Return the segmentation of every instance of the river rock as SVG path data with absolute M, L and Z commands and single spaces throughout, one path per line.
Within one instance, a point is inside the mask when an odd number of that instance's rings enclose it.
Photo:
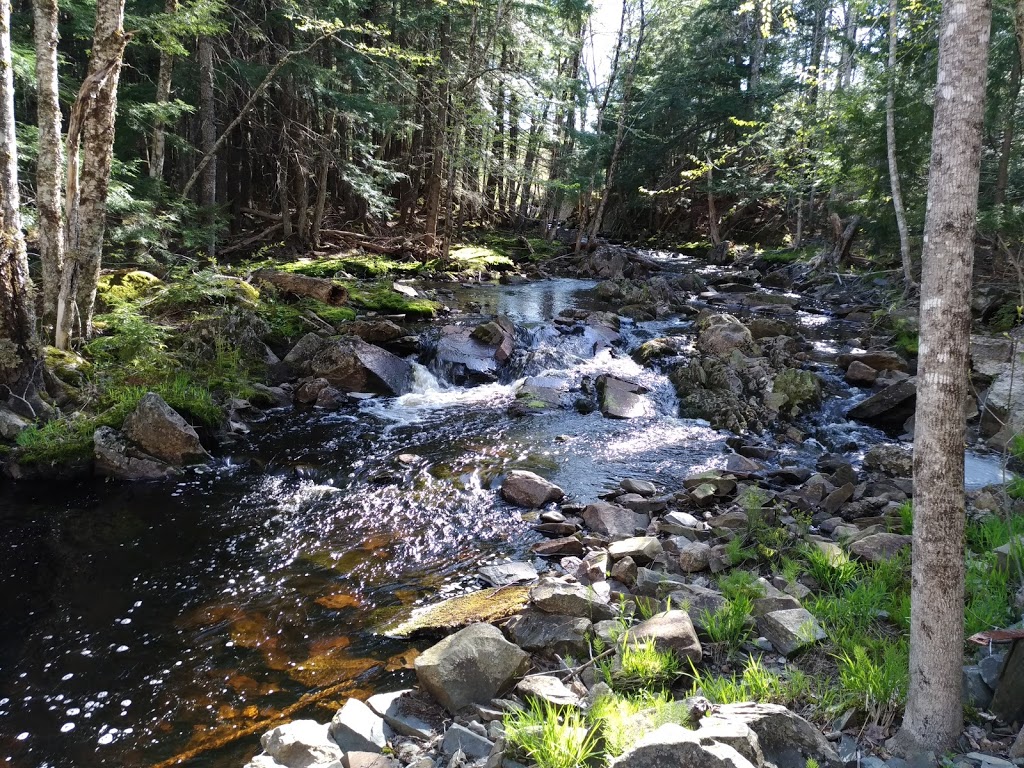
M 864 363 L 858 360 L 854 360 L 847 369 L 845 373 L 845 378 L 847 382 L 860 386 L 869 386 L 873 384 L 878 377 L 878 371 Z
M 970 357 L 972 370 L 985 376 L 994 377 L 1004 372 L 1007 365 L 1011 361 L 1014 345 L 1014 339 L 1001 336 L 991 336 L 971 335 L 970 340 Z
M 328 726 L 309 719 L 293 721 L 277 727 L 261 736 L 261 743 L 266 754 L 278 764 L 287 768 L 309 768 L 313 766 L 326 766 L 342 759 L 343 750 L 329 737 Z
M 585 656 L 588 650 L 588 636 L 592 630 L 592 622 L 587 618 L 554 615 L 534 608 L 528 608 L 508 621 L 505 626 L 511 640 L 518 646 L 529 651 L 554 653 L 563 657 L 570 656 L 579 658 Z
M 651 497 L 657 495 L 657 488 L 653 483 L 649 481 L 628 478 L 621 481 L 619 485 L 621 489 L 628 493 L 634 493 L 644 497 Z
M 673 652 L 681 660 L 688 659 L 694 662 L 701 661 L 702 649 L 689 614 L 684 610 L 674 609 L 657 614 L 635 626 L 628 632 L 628 641 L 632 643 L 641 643 L 651 639 L 660 650 Z
M 283 360 L 286 366 L 300 376 L 308 376 L 311 371 L 311 364 L 314 357 L 328 342 L 316 333 L 310 332 L 300 338 L 286 355 Z
M 126 440 L 121 433 L 110 427 L 103 426 L 97 429 L 93 436 L 95 467 L 98 474 L 126 480 L 145 480 L 160 479 L 177 474 L 177 469 L 139 450 Z
M 0 406 L 0 438 L 13 441 L 22 431 L 30 426 L 30 422 L 5 407 Z
M 741 433 L 747 430 L 761 432 L 779 414 L 767 405 L 775 372 L 768 361 L 761 357 L 747 357 L 736 349 L 726 358 L 708 354 L 691 357 L 671 371 L 670 378 L 680 400 L 680 415 L 687 418 L 705 419 L 715 427 Z
M 379 347 L 367 343 L 356 336 L 345 336 L 325 346 L 312 359 L 310 365 L 311 375 L 328 380 L 329 384 L 347 392 L 370 392 L 378 394 L 398 396 L 410 392 L 412 388 L 413 376 L 412 366 L 406 361 Z
M 423 693 L 408 689 L 374 695 L 366 700 L 366 704 L 371 710 L 382 718 L 387 725 L 397 733 L 414 739 L 429 740 L 434 736 L 442 711 L 433 704 L 435 711 L 430 710 Z M 430 717 L 433 722 L 428 721 L 425 717 Z
M 383 718 L 360 700 L 349 698 L 335 715 L 329 727 L 329 736 L 346 752 L 354 751 L 380 753 L 387 744 L 388 738 L 388 729 Z
M 606 375 L 601 375 L 597 381 L 597 386 L 600 397 L 600 406 L 602 414 L 609 418 L 624 419 L 638 418 L 647 414 L 647 401 L 643 394 L 646 390 L 637 384 Z
M 488 702 L 505 689 L 523 672 L 529 663 L 529 655 L 505 639 L 500 630 L 488 624 L 475 624 L 459 631 L 423 652 L 414 662 L 417 677 L 422 687 L 447 709 L 453 713 L 470 704 Z
M 551 581 L 543 581 L 529 590 L 531 603 L 540 610 L 557 615 L 581 617 L 594 621 L 615 618 L 616 611 L 592 589 L 582 585 Z
M 798 608 L 771 612 L 759 617 L 757 623 L 758 629 L 772 644 L 778 652 L 787 657 L 808 646 L 826 638 L 826 634 L 812 614 L 804 608 Z
M 841 354 L 837 360 L 837 364 L 846 370 L 856 361 L 877 371 L 896 371 L 905 372 L 909 370 L 906 360 L 896 352 L 884 350 Z
M 692 731 L 674 723 L 669 723 L 659 727 L 644 737 L 633 747 L 610 763 L 610 768 L 756 768 L 753 764 L 732 747 L 712 740 L 705 744 L 700 738 L 699 731 Z
M 1007 365 L 993 380 L 983 399 L 980 430 L 983 437 L 990 438 L 990 443 L 997 447 L 1004 447 L 1012 437 L 1024 427 L 1024 379 L 1024 364 L 1019 362 L 1016 366 Z
M 699 722 L 702 729 L 719 723 L 743 723 L 757 734 L 759 744 L 766 760 L 780 768 L 806 768 L 808 758 L 813 758 L 822 768 L 840 768 L 842 763 L 830 744 L 816 727 L 795 713 L 780 705 L 752 703 L 719 705 Z
M 913 448 L 890 444 L 878 444 L 870 448 L 865 455 L 864 464 L 866 469 L 882 472 L 893 477 L 898 477 L 902 478 L 911 477 L 913 473 Z
M 442 745 L 442 751 L 446 756 L 451 756 L 461 751 L 469 760 L 480 760 L 489 756 L 495 744 L 488 739 L 455 722 L 446 730 Z
M 392 321 L 385 319 L 375 319 L 371 320 L 360 320 L 344 324 L 343 333 L 356 336 L 371 344 L 386 344 L 402 338 L 405 334 L 401 327 Z
M 911 546 L 912 542 L 912 536 L 885 532 L 870 535 L 853 542 L 849 547 L 850 551 L 860 559 L 869 562 L 876 563 L 890 560 L 902 551 Z
M 506 563 L 484 566 L 477 570 L 480 575 L 490 586 L 500 587 L 534 581 L 538 575 L 537 571 L 531 564 L 520 561 L 513 561 Z
M 156 393 L 150 392 L 143 396 L 135 410 L 127 417 L 122 428 L 124 435 L 144 452 L 174 466 L 180 466 L 206 461 L 210 457 L 201 444 L 195 430 Z
M 584 522 L 590 530 L 596 533 L 614 537 L 630 537 L 634 536 L 638 528 L 645 529 L 647 524 L 645 517 L 623 507 L 607 502 L 596 502 L 585 507 L 583 514 Z
M 531 548 L 537 554 L 543 556 L 582 556 L 584 553 L 584 548 L 582 542 L 574 536 L 566 536 L 536 543 Z
M 692 541 L 680 547 L 677 560 L 680 567 L 685 573 L 697 573 L 708 569 L 710 565 L 711 551 L 711 546 L 706 543 L 697 541 Z
M 777 408 L 782 409 L 792 418 L 821 404 L 821 382 L 818 376 L 813 372 L 794 368 L 786 368 L 777 375 L 773 381 L 772 386 L 772 394 L 784 396 L 784 401 L 773 401 Z
M 436 345 L 431 362 L 432 367 L 439 370 L 449 380 L 457 384 L 478 384 L 496 381 L 501 369 L 510 357 L 514 349 L 514 328 L 508 318 L 500 317 L 471 329 L 458 326 L 447 326 L 441 330 L 441 336 Z
M 668 595 L 671 605 L 686 611 L 695 625 L 699 628 L 702 622 L 704 614 L 713 615 L 726 606 L 728 602 L 724 595 L 715 590 L 695 584 L 673 585 L 673 589 Z
M 579 696 L 570 689 L 558 678 L 550 675 L 531 675 L 519 682 L 516 687 L 516 693 L 528 700 L 538 700 L 559 707 L 575 707 L 581 703 Z
M 561 500 L 564 496 L 562 489 L 532 472 L 521 470 L 513 470 L 508 472 L 501 486 L 501 495 L 508 501 L 521 507 L 532 508 L 542 507 L 549 502 Z
M 879 392 L 870 396 L 853 407 L 846 414 L 848 418 L 892 428 L 900 427 L 913 413 L 916 397 L 916 377 L 912 377 L 888 386 Z
M 696 345 L 698 350 L 702 353 L 721 357 L 730 355 L 733 350 L 738 350 L 747 355 L 758 355 L 759 351 L 749 330 L 736 317 L 726 314 L 716 314 L 707 318 L 703 327 L 698 334 Z
M 352 751 L 345 754 L 341 763 L 342 768 L 400 768 L 401 763 L 393 758 L 379 753 Z M 337 768 L 336 763 L 326 767 L 324 768 Z
M 609 544 L 608 553 L 613 560 L 619 560 L 626 557 L 630 558 L 639 565 L 645 565 L 650 563 L 662 553 L 663 549 L 661 542 L 655 537 L 632 537 Z

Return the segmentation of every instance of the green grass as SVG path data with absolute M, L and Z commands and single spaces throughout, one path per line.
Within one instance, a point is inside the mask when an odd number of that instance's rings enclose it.
M 473 245 L 459 245 L 450 250 L 449 256 L 455 266 L 461 270 L 474 271 L 490 270 L 495 271 L 508 271 L 515 268 L 515 262 L 507 256 L 487 246 Z
M 618 691 L 642 690 L 657 691 L 669 686 L 682 674 L 682 666 L 677 656 L 670 651 L 658 650 L 653 637 L 637 641 L 626 638 L 619 652 L 618 667 L 610 660 L 599 662 L 599 667 L 607 684 Z
M 747 620 L 753 606 L 751 597 L 741 594 L 731 599 L 714 613 L 705 610 L 701 617 L 704 630 L 710 643 L 724 649 L 729 653 L 735 653 L 750 639 L 752 632 Z
M 907 500 L 902 503 L 897 510 L 901 523 L 901 529 L 903 534 L 907 535 L 911 535 L 913 530 L 913 505 L 911 500 Z
M 784 676 L 765 668 L 759 657 L 750 657 L 742 672 L 727 676 L 716 675 L 709 671 L 701 671 L 691 665 L 694 682 L 689 695 L 702 695 L 714 704 L 727 704 L 751 701 L 762 703 L 771 703 L 792 706 L 814 699 L 827 698 L 817 691 L 808 676 L 799 670 L 791 670 Z
M 579 768 L 599 756 L 601 752 L 597 726 L 588 724 L 583 714 L 577 710 L 570 708 L 561 709 L 549 703 L 535 700 L 525 709 L 505 715 L 504 724 L 507 741 L 514 754 L 523 757 L 540 768 Z
M 844 552 L 825 551 L 812 543 L 805 546 L 802 551 L 809 575 L 815 580 L 822 589 L 832 593 L 836 593 L 854 581 L 858 573 L 858 564 L 850 560 Z
M 626 696 L 618 694 L 603 695 L 598 697 L 587 714 L 589 721 L 598 726 L 606 754 L 613 757 L 620 756 L 648 732 L 668 722 L 676 722 L 677 713 L 667 692 L 642 692 L 634 696 Z
M 906 640 L 878 644 L 870 650 L 862 646 L 854 646 L 851 652 L 842 652 L 837 656 L 840 687 L 843 706 L 857 707 L 866 714 L 871 722 L 887 727 L 901 710 L 906 700 L 909 663 L 909 644 Z

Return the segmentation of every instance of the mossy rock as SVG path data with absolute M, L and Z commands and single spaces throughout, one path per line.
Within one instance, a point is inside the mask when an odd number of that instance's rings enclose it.
M 525 608 L 529 601 L 529 586 L 508 586 L 499 588 L 482 590 L 452 598 L 433 605 L 413 609 L 410 614 L 402 616 L 381 628 L 380 633 L 391 637 L 406 638 L 423 634 L 442 634 L 454 631 L 474 623 L 492 623 L 511 617 Z
M 97 286 L 97 293 L 98 297 L 106 307 L 112 309 L 135 303 L 152 294 L 164 284 L 162 280 L 149 272 L 142 270 L 131 270 L 133 271 L 109 273 L 100 276 Z
M 788 409 L 794 415 L 801 411 L 806 410 L 808 406 L 815 407 L 821 403 L 821 382 L 818 376 L 812 372 L 788 367 L 775 377 L 773 385 L 773 394 L 785 396 L 785 403 L 780 402 L 781 407 Z
M 86 384 L 88 377 L 92 375 L 93 365 L 83 357 L 73 352 L 61 350 L 55 347 L 47 346 L 44 351 L 45 364 L 48 370 L 64 383 L 79 388 Z

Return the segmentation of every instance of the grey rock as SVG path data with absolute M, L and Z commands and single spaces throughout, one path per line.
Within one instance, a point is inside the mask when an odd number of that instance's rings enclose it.
M 387 743 L 386 725 L 384 719 L 367 705 L 358 699 L 350 698 L 335 715 L 329 727 L 329 736 L 346 752 L 354 751 L 380 753 Z
M 284 356 L 283 362 L 299 376 L 309 376 L 311 369 L 311 362 L 313 358 L 328 342 L 316 333 L 310 332 L 300 338 L 288 353 Z
M 984 656 L 978 664 L 984 682 L 993 690 L 997 687 L 1001 676 L 1007 655 L 1005 651 Z
M 516 687 L 516 693 L 527 699 L 536 699 L 560 707 L 575 707 L 581 703 L 579 696 L 570 689 L 559 679 L 550 675 L 531 675 L 518 683 Z
M 136 445 L 145 453 L 174 466 L 179 466 L 206 461 L 210 457 L 201 444 L 194 428 L 190 425 L 156 393 L 150 392 L 143 396 L 135 410 L 125 420 L 122 429 L 124 436 Z
M 655 537 L 632 537 L 614 542 L 609 545 L 608 554 L 614 561 L 627 557 L 631 558 L 634 562 L 640 565 L 647 565 L 660 555 L 663 550 L 661 542 Z
M 756 618 L 776 611 L 796 609 L 802 607 L 799 600 L 790 595 L 781 594 L 779 595 L 767 596 L 760 598 L 754 600 L 751 613 Z
M 891 385 L 860 402 L 847 412 L 848 418 L 859 420 L 874 424 L 900 426 L 913 414 L 913 407 L 916 400 L 916 376 Z
M 878 371 L 859 360 L 855 360 L 850 365 L 845 374 L 846 381 L 852 384 L 867 386 L 873 384 L 878 377 Z
M 839 356 L 837 362 L 840 367 L 847 368 L 855 362 L 859 362 L 872 368 L 877 371 L 900 371 L 905 372 L 909 369 L 906 362 L 898 353 L 882 350 L 884 351 L 871 351 L 860 353 L 847 353 Z
M 898 554 L 912 545 L 912 536 L 892 533 L 876 533 L 854 541 L 849 547 L 851 552 L 859 558 L 866 561 L 876 563 L 890 560 Z
M 673 652 L 680 660 L 687 659 L 696 662 L 701 659 L 702 651 L 701 645 L 688 613 L 683 610 L 671 610 L 655 615 L 632 628 L 628 634 L 628 642 L 641 643 L 651 639 L 660 650 Z
M 177 469 L 139 450 L 132 445 L 117 431 L 112 428 L 104 426 L 97 429 L 93 436 L 93 443 L 96 473 L 125 480 L 145 480 L 160 479 L 178 474 Z
M 489 756 L 494 746 L 493 742 L 461 725 L 455 723 L 449 727 L 445 734 L 442 744 L 442 750 L 444 754 L 450 756 L 461 750 L 467 757 L 473 760 L 481 759 Z
M 443 372 L 448 379 L 460 385 L 490 382 L 497 380 L 498 375 L 514 350 L 514 328 L 507 318 L 497 318 L 474 329 L 455 326 L 443 327 L 430 366 Z
M 724 357 L 729 356 L 733 350 L 738 350 L 747 355 L 757 355 L 759 351 L 748 328 L 734 316 L 726 314 L 719 314 L 708 317 L 705 321 L 705 325 L 698 334 L 697 343 L 697 348 L 701 353 Z
M 0 407 L 0 438 L 7 440 L 14 440 L 22 431 L 30 426 L 30 422 L 6 408 Z
M 385 344 L 402 338 L 405 334 L 401 327 L 388 319 L 375 319 L 371 320 L 359 320 L 347 323 L 343 326 L 343 333 L 356 336 L 371 344 Z
M 324 765 L 341 760 L 343 753 L 340 747 L 329 737 L 328 726 L 309 719 L 293 721 L 277 727 L 261 736 L 261 743 L 266 754 L 279 764 L 287 768 L 307 768 Z
M 709 588 L 693 585 L 678 585 L 668 596 L 672 606 L 687 611 L 692 621 L 698 629 L 701 627 L 704 614 L 713 615 L 719 610 L 727 605 L 727 600 L 721 593 Z
M 638 528 L 647 528 L 643 517 L 632 511 L 620 506 L 605 502 L 596 502 L 587 506 L 583 512 L 583 520 L 590 530 L 596 533 L 614 537 L 631 537 L 636 534 Z
M 611 578 L 616 580 L 629 587 L 635 585 L 638 573 L 638 567 L 636 563 L 632 558 L 627 556 L 616 562 L 612 567 L 610 574 Z
M 700 572 L 709 569 L 711 554 L 711 548 L 707 543 L 694 541 L 680 547 L 677 560 L 680 567 L 684 572 L 691 573 Z
M 869 449 L 865 455 L 864 462 L 865 468 L 882 472 L 894 477 L 911 477 L 913 472 L 913 453 L 912 448 L 890 444 L 878 444 Z
M 417 677 L 422 687 L 452 713 L 472 703 L 486 703 L 511 684 L 523 671 L 529 663 L 529 655 L 505 639 L 500 630 L 488 624 L 475 624 L 461 630 L 428 649 L 415 659 L 414 665 Z
M 648 413 L 648 401 L 643 395 L 643 389 L 636 384 L 605 375 L 599 378 L 597 383 L 600 396 L 600 406 L 602 414 L 609 418 L 622 419 L 629 419 L 641 417 Z
M 1024 535 L 1020 535 L 1015 537 L 1005 544 L 995 549 L 996 561 L 997 567 L 1006 571 L 1019 569 L 1024 563 Z
M 993 690 L 985 682 L 981 670 L 978 666 L 963 666 L 962 697 L 964 704 L 972 706 L 978 709 L 986 709 L 991 705 L 993 697 Z
M 759 617 L 757 623 L 758 629 L 780 653 L 787 657 L 806 647 L 824 639 L 826 635 L 813 615 L 804 608 L 797 608 L 771 612 Z
M 615 618 L 616 611 L 593 589 L 577 584 L 572 584 L 550 581 L 543 581 L 530 589 L 530 599 L 532 604 L 540 610 L 557 615 L 581 617 L 594 621 Z
M 392 758 L 378 753 L 354 751 L 345 754 L 342 760 L 342 764 L 343 768 L 399 768 L 400 762 Z
M 839 768 L 841 762 L 832 747 L 816 727 L 798 715 L 779 705 L 750 703 L 718 705 L 713 712 L 700 721 L 701 728 L 719 722 L 739 722 L 745 724 L 756 733 L 766 761 L 772 762 L 779 768 L 806 768 L 806 758 L 813 758 L 824 768 Z
M 311 375 L 324 379 L 331 385 L 345 392 L 367 392 L 386 395 L 402 395 L 411 391 L 413 378 L 411 365 L 406 361 L 379 347 L 367 343 L 356 336 L 345 336 L 321 348 L 310 362 Z
M 511 562 L 493 565 L 483 566 L 478 569 L 479 575 L 489 584 L 495 587 L 499 587 L 533 581 L 537 578 L 538 574 L 536 570 L 531 564 L 520 561 L 511 561 Z
M 712 741 L 703 745 L 697 733 L 670 722 L 661 726 L 643 738 L 632 748 L 617 758 L 610 764 L 610 768 L 754 768 L 753 764 L 732 747 Z
M 532 472 L 520 470 L 513 470 L 507 473 L 501 487 L 501 495 L 508 501 L 519 506 L 530 508 L 536 508 L 541 507 L 550 502 L 561 500 L 564 496 L 562 489 Z
M 413 690 L 401 690 L 394 692 L 377 694 L 367 699 L 366 704 L 372 711 L 381 717 L 388 726 L 396 732 L 407 737 L 426 740 L 432 738 L 435 731 L 434 726 L 420 716 L 423 708 L 422 703 L 416 702 L 412 699 Z
M 644 497 L 651 497 L 657 494 L 657 489 L 655 485 L 648 481 L 629 478 L 620 481 L 620 487 L 628 493 L 635 493 Z
M 506 628 L 512 641 L 520 647 L 533 652 L 548 652 L 557 654 L 563 657 L 568 656 L 580 657 L 585 656 L 589 647 L 587 637 L 592 629 L 592 622 L 587 618 L 553 615 L 531 607 L 507 621 Z

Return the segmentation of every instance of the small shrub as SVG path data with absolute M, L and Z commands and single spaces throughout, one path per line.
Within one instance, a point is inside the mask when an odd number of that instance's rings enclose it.
M 588 726 L 582 714 L 575 709 L 561 709 L 549 703 L 533 700 L 528 709 L 507 714 L 503 720 L 508 743 L 516 753 L 530 760 L 540 768 L 578 768 L 592 760 L 600 754 L 597 726 Z
M 588 713 L 588 718 L 591 723 L 598 726 L 604 742 L 605 752 L 611 756 L 619 756 L 627 750 L 648 731 L 673 720 L 674 710 L 671 705 L 671 697 L 667 692 L 661 691 L 654 693 L 644 691 L 634 696 L 625 696 L 618 694 L 605 695 L 597 698 Z
M 680 676 L 682 667 L 676 655 L 670 651 L 662 651 L 657 648 L 654 639 L 650 638 L 639 641 L 632 641 L 627 637 L 620 651 L 618 668 L 611 661 L 602 663 L 601 669 L 607 683 L 618 690 L 659 690 L 668 686 Z

